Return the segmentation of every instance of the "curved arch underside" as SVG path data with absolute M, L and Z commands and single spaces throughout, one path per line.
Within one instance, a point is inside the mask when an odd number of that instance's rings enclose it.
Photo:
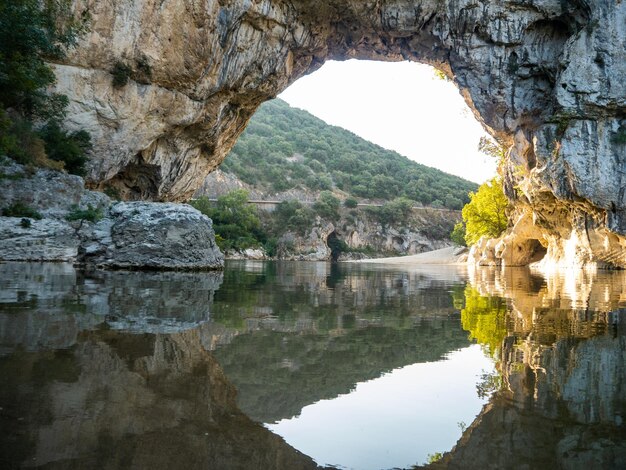
M 55 64 L 59 90 L 70 97 L 70 125 L 90 130 L 96 145 L 88 179 L 94 187 L 115 186 L 125 197 L 161 200 L 183 200 L 189 197 L 208 173 L 220 164 L 259 105 L 277 95 L 296 79 L 319 68 L 325 60 L 354 58 L 389 61 L 410 60 L 433 64 L 453 79 L 473 112 L 490 133 L 511 147 L 505 167 L 505 186 L 515 208 L 510 215 L 512 224 L 522 228 L 510 231 L 505 246 L 485 248 L 476 259 L 515 265 L 515 256 L 507 255 L 506 246 L 536 239 L 549 251 L 546 258 L 563 263 L 626 266 L 620 256 L 626 231 L 625 165 L 626 155 L 626 3 L 609 0 L 422 0 L 232 0 L 122 1 L 75 0 L 76 12 L 88 10 L 92 18 L 90 31 L 63 64 Z M 127 86 L 114 89 L 110 72 L 119 61 L 133 69 Z

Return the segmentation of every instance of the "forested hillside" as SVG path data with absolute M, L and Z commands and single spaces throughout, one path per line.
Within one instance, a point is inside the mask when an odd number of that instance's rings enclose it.
M 329 125 L 305 111 L 291 107 L 279 98 L 262 105 L 250 122 L 247 128 L 221 167 L 224 172 L 233 174 L 243 181 L 261 190 L 272 192 L 279 192 L 294 188 L 315 191 L 338 189 L 356 198 L 387 201 L 400 197 L 405 197 L 422 204 L 459 210 L 469 201 L 467 192 L 477 190 L 477 184 L 417 163 L 393 151 L 387 150 L 369 142 L 344 129 Z

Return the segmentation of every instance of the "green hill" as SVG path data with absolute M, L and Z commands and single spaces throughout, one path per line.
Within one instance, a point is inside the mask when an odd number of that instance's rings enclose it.
M 262 105 L 220 168 L 225 172 L 233 174 L 243 181 L 262 191 L 280 192 L 294 188 L 313 191 L 338 189 L 354 197 L 386 201 L 399 197 L 405 197 L 422 204 L 456 209 L 460 209 L 469 201 L 467 192 L 476 190 L 478 186 L 466 180 L 417 163 L 393 151 L 388 150 L 367 141 L 344 129 L 329 125 L 305 111 L 291 107 L 279 98 Z

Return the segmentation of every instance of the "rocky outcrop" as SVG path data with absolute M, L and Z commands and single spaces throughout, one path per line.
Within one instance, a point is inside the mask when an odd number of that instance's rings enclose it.
M 5 209 L 17 203 L 37 212 L 36 217 L 0 217 L 0 261 L 65 261 L 109 268 L 142 269 L 217 269 L 223 267 L 223 257 L 216 244 L 211 220 L 190 206 L 179 204 L 151 203 L 114 203 L 103 193 L 85 190 L 83 180 L 79 177 L 49 170 L 38 170 L 31 174 L 19 165 L 3 166 L 3 193 L 0 199 L 0 207 Z
M 190 206 L 177 204 L 132 202 L 115 204 L 109 209 L 107 217 L 95 225 L 80 248 L 81 262 L 102 267 L 136 269 L 214 269 L 223 267 L 223 257 L 215 242 L 211 219 Z
M 278 239 L 276 257 L 283 259 L 318 261 L 327 260 L 344 260 L 411 255 L 444 248 L 452 245 L 449 236 L 455 223 L 460 220 L 460 212 L 426 208 L 414 210 L 412 214 L 400 223 L 384 224 L 375 216 L 362 209 L 355 211 L 342 208 L 336 221 L 330 222 L 317 216 L 312 219 L 308 228 L 304 232 L 288 231 Z
M 211 170 L 218 166 L 259 104 L 273 97 L 298 78 L 320 67 L 325 60 L 354 58 L 393 61 L 411 60 L 434 64 L 454 80 L 476 116 L 494 136 L 510 147 L 507 159 L 506 188 L 516 207 L 512 220 L 529 216 L 535 229 L 531 240 L 519 235 L 504 243 L 520 246 L 533 239 L 545 246 L 552 261 L 570 265 L 593 264 L 625 266 L 621 251 L 626 241 L 626 200 L 623 193 L 623 169 L 626 162 L 625 85 L 622 79 L 626 71 L 626 3 L 612 0 L 524 0 L 481 2 L 474 0 L 369 1 L 335 0 L 321 4 L 309 0 L 207 1 L 197 4 L 186 0 L 164 3 L 153 0 L 132 4 L 119 0 L 105 4 L 92 0 L 76 0 L 74 10 L 91 14 L 91 29 L 63 63 L 55 64 L 59 90 L 70 97 L 70 126 L 89 129 L 96 142 L 88 179 L 91 185 L 117 187 L 124 197 L 176 200 L 188 198 Z M 129 82 L 115 89 L 111 73 L 119 62 L 130 67 Z

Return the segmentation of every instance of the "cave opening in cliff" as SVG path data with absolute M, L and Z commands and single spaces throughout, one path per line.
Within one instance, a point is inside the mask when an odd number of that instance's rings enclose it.
M 529 258 L 528 264 L 539 263 L 547 254 L 547 248 L 542 245 L 539 240 L 535 239 L 527 240 L 528 260 Z
M 337 235 L 336 231 L 332 231 L 327 237 L 326 240 L 326 244 L 331 252 L 331 261 L 336 262 L 339 258 L 342 253 L 345 252 L 345 243 Z

